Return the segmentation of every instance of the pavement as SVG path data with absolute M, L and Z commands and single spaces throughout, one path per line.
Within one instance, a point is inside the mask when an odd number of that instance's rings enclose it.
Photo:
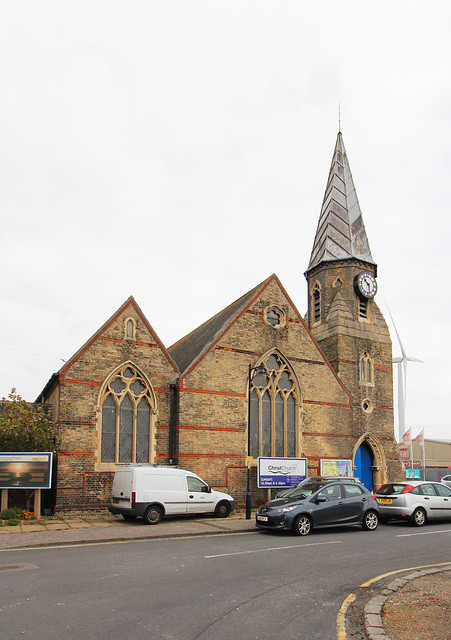
M 18 526 L 0 526 L 0 552 L 17 549 L 25 549 L 99 543 L 209 535 L 246 533 L 255 532 L 255 517 L 253 513 L 250 520 L 246 520 L 244 514 L 235 513 L 224 519 L 207 517 L 166 519 L 156 526 L 145 526 L 141 519 L 125 522 L 121 517 L 109 514 L 94 517 L 57 517 L 36 521 L 20 521 Z M 407 587 L 411 581 L 427 575 L 439 585 L 439 576 L 443 577 L 443 572 L 449 572 L 446 577 L 451 580 L 451 562 L 444 565 L 406 570 L 399 576 L 388 574 L 378 577 L 355 589 L 356 593 L 349 596 L 342 605 L 337 620 L 337 640 L 403 640 L 404 635 L 388 635 L 384 627 L 383 609 L 396 598 L 397 603 L 401 601 L 408 618 L 411 614 L 412 625 L 418 616 L 418 608 L 411 603 Z M 8 569 L 7 558 L 3 557 L 0 561 L 0 569 Z M 431 635 L 424 635 L 424 640 L 431 640 Z M 359 626 L 361 631 L 354 631 Z

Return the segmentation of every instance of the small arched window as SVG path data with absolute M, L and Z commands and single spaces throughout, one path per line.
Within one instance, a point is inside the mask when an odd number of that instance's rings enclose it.
M 128 340 L 134 340 L 136 337 L 136 327 L 135 320 L 132 318 L 127 318 L 125 321 L 125 339 Z
M 320 286 L 316 285 L 313 292 L 313 296 L 314 316 L 314 321 L 315 323 L 320 321 L 321 317 L 321 301 Z
M 101 416 L 101 463 L 147 463 L 152 462 L 152 431 L 153 423 L 152 418 L 155 413 L 155 401 L 153 393 L 144 377 L 132 365 L 127 364 L 114 373 L 106 384 L 101 402 L 102 411 Z
M 360 360 L 359 379 L 361 383 L 366 384 L 373 384 L 373 368 L 372 361 L 367 351 L 365 351 L 362 356 Z
M 250 431 L 250 454 L 255 458 L 260 456 L 269 457 L 294 457 L 296 453 L 297 416 L 299 403 L 299 393 L 294 374 L 288 365 L 279 354 L 273 353 L 266 358 L 261 367 L 251 380 L 250 395 L 250 423 L 248 427 Z

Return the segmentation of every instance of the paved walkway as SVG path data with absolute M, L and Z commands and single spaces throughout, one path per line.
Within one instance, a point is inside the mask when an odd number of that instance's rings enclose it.
M 142 520 L 124 521 L 120 516 L 78 517 L 22 522 L 16 526 L 6 526 L 0 527 L 0 568 L 7 566 L 7 558 L 1 552 L 8 550 L 78 544 L 95 544 L 103 542 L 140 540 L 147 539 L 255 532 L 255 515 L 248 521 L 242 514 L 235 514 L 225 519 L 205 517 L 196 519 L 183 517 L 163 520 L 158 526 L 144 526 Z M 389 584 L 381 585 L 375 596 L 365 604 L 362 615 L 366 633 L 359 637 L 371 640 L 401 640 L 404 636 L 393 635 L 389 637 L 385 632 L 383 618 L 384 607 L 396 598 L 397 603 L 404 598 L 404 605 L 408 607 L 408 616 L 411 616 L 411 624 L 407 619 L 407 628 L 414 628 L 415 620 L 419 617 L 418 608 L 410 605 L 406 587 L 410 581 L 428 574 L 433 579 L 438 579 L 446 570 L 451 583 L 451 564 L 415 572 L 392 580 Z M 347 604 L 338 615 L 337 636 L 339 640 L 350 640 L 351 636 L 347 636 L 346 623 Z M 420 637 L 425 640 L 432 640 L 432 636 L 426 635 Z M 376 581 L 372 586 L 377 590 L 378 586 Z M 449 617 L 449 607 L 444 615 Z M 362 590 L 356 586 L 356 590 L 362 594 Z M 353 633 L 352 638 L 358 637 Z

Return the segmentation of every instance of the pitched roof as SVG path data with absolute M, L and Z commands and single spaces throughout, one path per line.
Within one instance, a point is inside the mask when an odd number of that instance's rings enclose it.
M 309 265 L 307 272 L 322 262 L 355 258 L 375 265 L 372 257 L 354 184 L 341 132 L 339 132 L 337 138 L 326 189 Z
M 202 356 L 233 322 L 246 308 L 251 302 L 267 285 L 276 276 L 272 275 L 260 284 L 248 292 L 186 336 L 170 347 L 168 348 L 168 352 L 177 364 L 182 375 Z
M 74 363 L 95 341 L 117 318 L 127 307 L 132 306 L 140 317 L 146 327 L 153 338 L 167 358 L 170 364 L 176 373 L 178 367 L 152 327 L 136 302 L 133 296 L 130 296 L 119 308 L 91 337 L 57 372 L 53 374 L 36 400 L 38 402 L 47 397 L 51 390 L 58 381 L 60 374 L 64 374 Z

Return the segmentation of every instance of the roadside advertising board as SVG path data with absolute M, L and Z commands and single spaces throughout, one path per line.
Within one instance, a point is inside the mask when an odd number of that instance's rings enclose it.
M 285 487 L 295 486 L 300 482 L 306 478 L 307 472 L 307 458 L 274 458 L 258 457 L 258 488 Z
M 325 476 L 329 475 L 333 476 L 342 477 L 353 477 L 352 466 L 352 460 L 329 459 L 325 459 L 320 461 L 320 475 Z
M 53 452 L 23 453 L 0 453 L 0 489 L 47 489 L 51 487 L 52 464 Z

